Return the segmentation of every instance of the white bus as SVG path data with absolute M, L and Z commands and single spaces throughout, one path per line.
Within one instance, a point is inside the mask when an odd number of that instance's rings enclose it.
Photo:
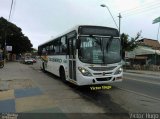
M 118 30 L 113 28 L 99 26 L 79 25 L 81 26 L 77 26 L 68 32 L 58 37 L 43 44 L 38 47 L 38 52 L 42 60 L 41 61 L 41 68 L 45 71 L 51 72 L 55 75 L 59 76 L 63 81 L 68 81 L 77 85 L 86 85 L 103 84 L 115 82 L 120 81 L 122 81 L 123 72 L 121 58 L 121 44 Z

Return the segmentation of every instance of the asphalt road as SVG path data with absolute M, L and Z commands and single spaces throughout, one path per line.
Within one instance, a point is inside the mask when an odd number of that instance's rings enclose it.
M 136 92 L 140 94 L 148 96 L 152 98 L 159 99 L 160 101 L 160 92 L 159 94 L 160 88 L 160 78 L 159 76 L 149 75 L 143 74 L 127 73 L 124 72 L 124 78 L 123 83 L 118 83 L 112 84 L 115 86 L 119 88 L 131 91 Z
M 123 82 L 118 83 L 106 84 L 104 85 L 107 86 L 111 85 L 112 87 L 111 89 L 105 90 L 90 90 L 90 86 L 85 86 L 80 88 L 76 86 L 68 84 L 66 85 L 70 87 L 71 87 L 72 91 L 73 91 L 81 96 L 80 97 L 93 103 L 103 108 L 106 112 L 117 113 L 123 113 L 130 112 L 128 113 L 137 112 L 142 112 L 140 113 L 149 112 L 153 112 L 151 113 L 159 112 L 160 108 L 159 106 L 160 104 L 160 97 L 158 92 L 160 89 L 159 84 L 160 86 L 160 79 L 158 75 L 134 74 L 136 73 L 124 73 L 124 78 Z M 102 85 L 97 85 L 94 87 L 99 87 Z M 52 76 L 50 77 L 54 78 L 56 77 Z
M 112 114 L 116 113 L 127 114 L 127 112 L 151 112 L 156 113 L 154 112 L 159 112 L 160 108 L 160 97 L 158 91 L 160 90 L 159 85 L 159 77 L 157 76 L 129 73 L 124 73 L 125 81 L 118 83 L 106 84 L 105 86 L 111 85 L 112 87 L 111 89 L 101 90 L 91 90 L 90 86 L 78 87 L 68 83 L 64 84 L 59 78 L 54 76 L 49 73 L 45 73 L 40 70 L 38 64 L 30 65 L 26 65 L 18 63 L 9 63 L 1 70 L 0 75 L 1 85 L 2 83 L 4 88 L 8 87 L 12 93 L 13 92 L 23 88 L 34 89 L 40 89 L 41 93 L 38 95 L 33 95 L 32 97 L 16 98 L 15 100 L 14 96 L 16 93 L 12 96 L 8 96 L 12 98 L 11 99 L 16 101 L 15 106 L 16 112 L 24 112 L 31 109 L 36 110 L 36 106 L 32 106 L 36 104 L 38 108 L 43 109 L 45 113 L 47 109 L 59 110 L 67 113 L 88 112 L 93 112 L 91 113 L 98 112 L 104 112 L 108 114 Z M 24 101 L 22 100 L 26 100 L 26 104 L 26 108 L 22 107 L 21 103 Z M 0 97 L 4 98 L 4 93 L 2 91 Z M 33 101 L 37 99 L 40 100 L 38 104 Z M 46 103 L 42 103 L 44 99 L 48 101 L 44 102 Z M 126 115 L 119 115 L 122 117 L 126 117 Z M 29 106 L 27 103 L 28 102 L 32 103 Z M 0 102 L 3 104 L 4 99 Z M 8 95 L 11 95 L 9 91 Z M 5 81 L 7 85 L 5 85 Z
M 96 91 L 91 91 L 89 87 L 84 87 L 80 88 L 76 86 L 69 83 L 64 83 L 57 77 L 49 73 L 45 72 L 45 73 L 40 70 L 38 64 L 28 65 L 23 64 L 16 62 L 8 62 L 5 66 L 0 72 L 0 112 L 18 112 L 16 113 L 23 112 L 42 112 L 46 113 L 50 112 L 55 113 L 61 113 L 65 117 L 72 117 L 81 119 L 82 118 L 92 119 L 97 118 L 95 119 L 104 118 L 110 118 L 119 119 L 119 117 L 126 119 L 128 116 L 127 111 L 122 108 L 119 104 L 114 103 L 109 95 L 102 92 Z M 119 115 L 120 112 L 124 112 Z M 115 116 L 114 113 L 118 113 Z
M 160 109 L 159 104 L 160 106 L 160 97 L 159 93 L 160 89 L 160 79 L 158 75 L 148 75 L 144 74 L 128 73 L 124 73 L 124 78 L 123 82 L 107 84 L 104 85 L 106 86 L 111 85 L 112 87 L 111 89 L 107 90 L 103 90 L 89 91 L 90 87 L 88 86 L 79 89 L 72 89 L 75 91 L 83 97 L 87 97 L 88 99 L 92 100 L 97 103 L 96 104 L 106 108 L 110 110 L 113 113 L 123 113 L 127 112 L 132 113 L 155 113 L 157 112 L 158 113 Z M 101 85 L 97 85 L 98 88 Z

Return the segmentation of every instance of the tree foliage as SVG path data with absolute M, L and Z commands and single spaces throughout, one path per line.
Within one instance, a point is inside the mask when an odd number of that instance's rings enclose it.
M 13 53 L 17 54 L 31 51 L 32 45 L 30 41 L 27 36 L 25 36 L 22 32 L 21 28 L 17 27 L 16 25 L 12 23 L 7 21 L 7 20 L 2 17 L 0 19 L 0 42 L 2 49 L 4 49 L 5 43 L 6 40 L 6 46 L 12 46 L 12 53 Z
M 124 60 L 125 55 L 125 51 L 132 51 L 138 46 L 137 41 L 137 39 L 138 41 L 141 35 L 141 32 L 138 32 L 135 38 L 129 38 L 129 35 L 124 33 L 121 34 L 120 39 L 121 37 L 122 49 L 122 57 Z

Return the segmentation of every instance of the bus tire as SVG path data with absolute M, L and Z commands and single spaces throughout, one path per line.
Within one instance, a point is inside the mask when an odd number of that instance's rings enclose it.
M 65 73 L 64 68 L 60 68 L 60 77 L 63 82 L 68 82 L 66 81 L 66 77 Z

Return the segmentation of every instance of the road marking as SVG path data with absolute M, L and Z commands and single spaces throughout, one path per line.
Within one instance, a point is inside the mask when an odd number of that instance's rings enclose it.
M 141 80 L 129 78 L 125 78 L 124 76 L 124 80 L 128 80 L 126 79 L 131 80 L 135 80 L 136 81 L 148 83 L 156 85 L 160 85 L 160 83 L 156 82 L 153 82 Z
M 150 98 L 156 100 L 160 101 L 160 99 L 155 97 L 150 96 L 142 93 L 140 93 L 130 90 L 117 87 L 118 89 L 128 92 L 134 93 L 138 95 L 139 95 Z
M 124 74 L 125 73 L 138 74 L 143 75 L 147 75 L 152 76 L 150 75 L 155 76 L 160 76 L 159 72 L 154 73 L 156 72 L 151 73 L 153 72 L 131 72 L 127 71 L 125 72 L 124 70 Z
M 160 75 L 156 75 L 155 73 L 155 75 L 149 74 L 141 74 L 137 73 L 136 75 L 136 73 L 124 72 L 124 76 L 126 74 L 127 75 L 138 76 L 142 77 L 146 77 L 149 78 L 147 77 L 154 78 L 159 78 Z

